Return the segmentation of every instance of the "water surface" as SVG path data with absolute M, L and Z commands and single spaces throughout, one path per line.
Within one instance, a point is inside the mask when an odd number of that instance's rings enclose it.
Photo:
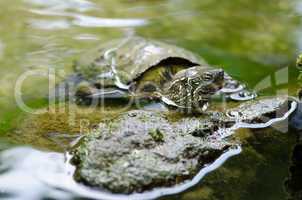
M 193 0 L 140 0 L 104 0 L 100 1 L 94 0 L 17 0 L 13 1 L 3 0 L 0 3 L 0 85 L 0 139 L 1 149 L 11 149 L 11 155 L 1 160 L 2 176 L 0 185 L 13 186 L 18 192 L 18 185 L 14 185 L 8 171 L 18 165 L 23 155 L 33 152 L 33 160 L 39 156 L 38 150 L 61 152 L 66 143 L 59 137 L 50 138 L 44 134 L 65 131 L 76 134 L 79 130 L 77 126 L 62 127 L 62 121 L 66 120 L 64 113 L 59 117 L 46 113 L 43 120 L 53 122 L 51 128 L 35 121 L 35 117 L 19 109 L 15 100 L 15 86 L 20 77 L 30 70 L 53 71 L 57 73 L 56 83 L 72 72 L 72 63 L 80 58 L 82 54 L 109 40 L 132 35 L 138 35 L 164 41 L 184 47 L 202 56 L 210 64 L 224 68 L 229 74 L 246 83 L 248 87 L 257 91 L 259 95 L 291 94 L 295 96 L 299 83 L 297 79 L 299 72 L 295 67 L 295 58 L 302 48 L 301 23 L 302 5 L 299 0 L 280 0 L 264 2 L 260 0 L 249 1 L 241 0 L 226 1 L 210 0 L 197 1 Z M 295 142 L 295 133 L 283 133 L 275 129 L 266 129 L 254 132 L 245 130 L 240 134 L 248 138 L 243 146 L 243 153 L 229 160 L 218 170 L 206 177 L 200 184 L 189 191 L 170 198 L 200 199 L 284 199 L 287 195 L 283 187 L 284 180 L 287 176 L 291 149 Z M 48 80 L 43 76 L 32 76 L 24 80 L 20 92 L 25 103 L 32 108 L 42 108 L 47 104 Z M 39 191 L 34 198 L 76 198 L 72 193 L 56 191 L 46 184 L 41 184 L 30 178 L 27 190 L 21 198 L 29 198 L 29 191 Z M 20 171 L 20 177 L 26 176 L 25 172 L 36 166 L 30 163 Z M 92 113 L 84 116 L 94 123 L 107 116 L 92 117 Z M 31 146 L 31 149 L 14 149 L 21 146 Z M 10 196 L 10 193 L 2 192 L 2 196 Z M 4 165 L 9 159 L 10 165 Z

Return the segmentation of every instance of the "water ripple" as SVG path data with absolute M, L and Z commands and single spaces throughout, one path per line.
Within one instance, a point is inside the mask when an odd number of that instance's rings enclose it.
M 38 6 L 46 7 L 47 9 L 54 10 L 62 10 L 71 9 L 76 10 L 80 12 L 84 12 L 92 9 L 95 8 L 95 5 L 89 1 L 85 0 L 24 0 L 27 2 L 35 5 Z
M 4 50 L 5 48 L 4 44 L 0 39 L 0 59 L 2 59 L 4 54 Z
M 68 48 L 61 43 L 63 42 L 59 39 L 54 37 L 42 37 L 34 35 L 30 37 L 30 39 L 33 43 L 38 45 L 41 47 L 40 48 L 33 51 L 28 51 L 25 55 L 23 63 L 23 65 L 29 68 L 44 67 L 48 67 L 55 66 L 59 68 L 64 66 L 64 59 L 74 54 L 75 53 L 73 49 Z
M 31 19 L 30 21 L 29 19 L 29 24 L 34 28 L 48 30 L 66 29 L 67 29 L 71 26 L 69 21 L 65 20 L 45 20 Z
M 75 18 L 76 19 L 72 22 L 76 25 L 86 27 L 129 27 L 142 26 L 147 24 L 147 21 L 143 19 L 129 19 L 131 18 L 125 19 L 121 19 L 105 18 L 101 18 L 88 16 L 82 15 L 76 15 Z
M 73 39 L 78 40 L 99 40 L 99 39 L 96 35 L 92 34 L 81 34 L 74 36 Z
M 146 19 L 132 18 L 103 18 L 84 15 L 70 12 L 63 12 L 54 11 L 47 9 L 32 9 L 29 11 L 35 14 L 46 16 L 61 16 L 73 18 L 73 19 L 72 23 L 75 25 L 85 27 L 131 27 L 142 26 L 148 24 L 148 20 Z

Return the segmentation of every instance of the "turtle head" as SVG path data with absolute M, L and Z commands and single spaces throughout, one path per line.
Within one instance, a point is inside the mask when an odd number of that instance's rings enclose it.
M 204 103 L 209 101 L 210 97 L 213 95 L 223 87 L 224 81 L 224 72 L 222 69 L 204 68 L 200 68 L 197 72 L 196 76 L 192 77 L 191 82 L 193 83 L 189 84 L 192 86 L 193 94 L 193 99 L 194 103 L 198 105 L 199 104 L 203 105 Z
M 222 88 L 224 83 L 224 71 L 221 69 L 217 69 L 209 67 L 201 66 L 193 67 L 181 71 L 176 74 L 170 86 L 166 96 L 168 96 L 167 98 L 173 102 L 179 107 L 188 108 L 193 108 L 191 107 L 197 108 L 204 107 L 210 99 L 213 94 L 214 94 Z
M 206 68 L 204 69 L 197 70 L 197 74 L 191 78 L 190 82 L 193 82 L 189 85 L 191 85 L 193 89 L 196 93 L 196 95 L 212 95 L 222 88 L 223 87 L 224 79 L 224 71 L 221 69 L 209 69 Z

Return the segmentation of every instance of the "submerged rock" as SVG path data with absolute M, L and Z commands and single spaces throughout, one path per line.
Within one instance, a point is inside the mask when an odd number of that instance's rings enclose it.
M 291 165 L 289 169 L 290 175 L 286 181 L 285 183 L 286 189 L 289 193 L 291 197 L 290 199 L 295 200 L 300 200 L 302 197 L 302 152 L 302 144 L 301 142 L 295 146 L 293 151 L 292 154 L 292 158 Z

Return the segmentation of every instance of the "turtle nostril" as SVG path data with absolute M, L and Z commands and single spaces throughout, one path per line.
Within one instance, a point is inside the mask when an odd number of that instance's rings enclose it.
M 223 71 L 221 72 L 217 72 L 215 76 L 215 82 L 220 84 L 220 83 L 224 81 L 224 72 Z
M 224 76 L 224 70 L 220 69 L 219 69 L 218 73 L 217 73 L 219 78 L 223 78 Z

